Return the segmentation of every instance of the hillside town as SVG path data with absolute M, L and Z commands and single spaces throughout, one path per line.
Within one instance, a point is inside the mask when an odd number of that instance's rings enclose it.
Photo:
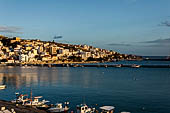
M 139 60 L 143 59 L 139 56 L 123 54 L 110 50 L 102 49 L 91 46 L 85 45 L 75 45 L 58 43 L 53 41 L 43 41 L 36 39 L 22 39 L 19 37 L 14 37 L 10 38 L 5 36 L 0 35 L 0 63 L 3 64 L 39 64 L 58 63 L 77 63 L 77 62 L 81 63 L 100 62 L 108 62 L 122 60 Z

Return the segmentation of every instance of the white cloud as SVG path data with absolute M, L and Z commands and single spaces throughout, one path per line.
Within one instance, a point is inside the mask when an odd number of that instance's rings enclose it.
M 0 26 L 0 32 L 13 33 L 20 33 L 22 32 L 18 32 L 22 29 L 21 28 L 12 26 Z

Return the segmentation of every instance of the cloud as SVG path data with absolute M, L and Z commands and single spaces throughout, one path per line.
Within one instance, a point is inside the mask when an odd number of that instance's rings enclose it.
M 60 39 L 64 37 L 61 36 L 54 36 L 54 39 Z
M 148 47 L 161 48 L 159 47 L 166 48 L 164 47 L 169 48 L 170 47 L 169 44 L 152 44 L 150 45 L 143 45 L 143 47 Z
M 22 33 L 18 31 L 22 30 L 20 29 L 22 28 L 12 26 L 0 26 L 0 32 L 11 33 Z
M 152 43 L 157 44 L 168 44 L 169 43 L 170 45 L 170 38 L 166 38 L 168 39 L 158 39 L 150 41 L 139 42 L 142 43 L 149 43 L 152 44 L 150 43 L 154 44 Z
M 158 39 L 150 41 L 139 42 L 139 43 L 143 43 L 144 45 L 141 46 L 146 47 L 152 47 L 159 48 L 157 47 L 161 48 L 160 47 L 164 48 L 162 47 L 166 48 L 164 47 L 169 48 L 170 48 L 170 38 L 166 38 L 168 39 Z
M 118 43 L 111 43 L 106 45 L 113 46 L 132 46 L 130 44 Z
M 170 27 L 170 22 L 166 21 L 165 22 L 161 22 L 161 24 L 160 25 L 168 27 Z

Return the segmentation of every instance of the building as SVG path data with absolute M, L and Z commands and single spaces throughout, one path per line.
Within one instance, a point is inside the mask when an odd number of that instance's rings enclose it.
M 18 37 L 14 37 L 11 41 L 10 39 L 10 43 L 20 42 L 22 40 Z
M 19 61 L 22 62 L 28 62 L 29 58 L 28 55 L 24 54 L 20 54 L 22 55 L 19 55 Z
M 49 47 L 51 48 L 50 49 L 49 53 L 52 55 L 56 55 L 57 53 L 57 46 L 53 45 Z

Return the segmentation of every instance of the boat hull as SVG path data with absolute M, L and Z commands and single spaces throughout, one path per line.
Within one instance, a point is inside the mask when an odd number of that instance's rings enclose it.
M 49 109 L 48 112 L 53 113 L 67 113 L 69 109 L 68 110 L 62 109 Z
M 0 90 L 7 88 L 6 87 L 6 85 L 0 85 Z

